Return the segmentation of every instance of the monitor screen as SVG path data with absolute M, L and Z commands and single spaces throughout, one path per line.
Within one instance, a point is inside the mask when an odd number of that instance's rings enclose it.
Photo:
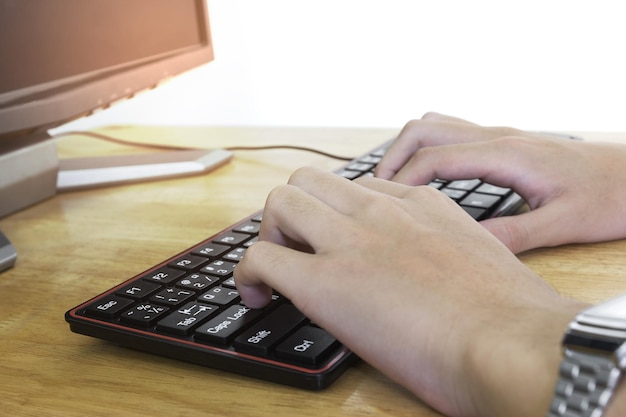
M 48 130 L 156 86 L 162 81 L 214 59 L 205 0 L 0 0 L 0 216 L 30 203 L 19 201 L 28 193 L 45 194 L 39 188 L 48 186 L 34 180 L 55 170 L 56 154 L 52 157 L 53 146 L 46 145 Z
M 0 136 L 28 129 L 54 126 L 147 88 L 153 87 L 162 80 L 192 67 L 211 60 L 213 55 L 204 0 L 0 0 Z

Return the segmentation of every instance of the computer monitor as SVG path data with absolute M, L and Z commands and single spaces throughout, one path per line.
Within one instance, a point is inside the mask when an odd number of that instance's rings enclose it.
M 182 72 L 212 61 L 213 52 L 206 4 L 203 0 L 0 0 L 0 218 L 56 194 L 59 165 L 55 144 L 48 135 L 48 130 L 132 96 Z

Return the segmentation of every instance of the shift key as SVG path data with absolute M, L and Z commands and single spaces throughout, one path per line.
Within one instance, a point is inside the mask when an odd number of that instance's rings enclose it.
M 233 344 L 234 348 L 238 351 L 254 354 L 260 356 L 267 356 L 272 348 L 285 337 L 298 327 L 305 322 L 306 318 L 297 308 L 289 304 L 280 306 L 267 316 L 240 335 L 236 338 Z

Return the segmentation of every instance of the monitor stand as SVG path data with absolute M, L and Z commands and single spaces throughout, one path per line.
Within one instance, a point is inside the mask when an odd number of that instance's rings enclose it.
M 3 138 L 0 142 L 0 218 L 35 204 L 53 196 L 58 192 L 84 189 L 112 185 L 205 173 L 226 163 L 232 158 L 232 152 L 220 149 L 158 152 L 146 154 L 136 154 L 106 157 L 98 157 L 58 159 L 55 141 L 46 133 L 36 133 L 25 136 L 17 136 L 13 138 Z M 0 272 L 13 266 L 17 256 L 14 247 L 0 230 Z
M 57 183 L 57 191 L 61 192 L 112 185 L 124 184 L 142 181 L 200 174 L 210 171 L 228 162 L 232 157 L 232 152 L 220 149 L 211 150 L 180 150 L 141 154 L 63 159 L 59 160 L 59 169 Z
M 0 138 L 0 217 L 2 217 L 55 195 L 56 191 L 57 174 L 59 165 L 55 143 L 46 132 L 39 132 L 8 138 Z
M 13 138 L 3 138 L 0 144 L 0 218 L 51 197 L 59 192 L 182 176 L 205 173 L 226 163 L 232 158 L 232 152 L 220 149 L 171 151 L 113 156 L 58 159 L 55 141 L 46 133 L 37 133 Z
M 17 256 L 16 250 L 6 236 L 5 236 L 0 229 L 0 272 L 9 269 L 14 266 Z

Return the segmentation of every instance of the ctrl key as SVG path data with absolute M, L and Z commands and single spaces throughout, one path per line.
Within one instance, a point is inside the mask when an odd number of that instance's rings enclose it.
M 134 302 L 132 299 L 124 298 L 112 295 L 100 299 L 90 304 L 86 307 L 86 311 L 89 316 L 112 319 L 119 313 Z
M 334 337 L 324 330 L 320 328 L 308 326 L 304 326 L 297 331 L 277 347 L 275 351 L 276 357 L 304 365 L 312 366 L 316 366 L 326 357 L 328 353 L 338 345 L 338 341 Z

